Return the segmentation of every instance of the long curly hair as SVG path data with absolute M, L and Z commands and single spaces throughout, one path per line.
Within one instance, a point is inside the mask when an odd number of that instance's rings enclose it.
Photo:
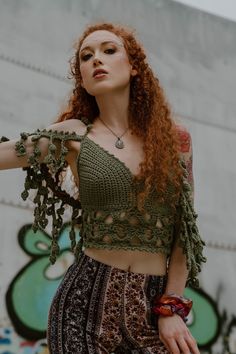
M 85 117 L 92 123 L 95 118 L 99 116 L 99 109 L 95 97 L 89 94 L 81 85 L 82 77 L 81 78 L 79 52 L 84 39 L 93 32 L 99 30 L 106 30 L 113 33 L 122 39 L 132 68 L 137 71 L 137 75 L 131 77 L 130 86 L 129 115 L 129 125 L 133 133 L 142 138 L 144 142 L 144 150 L 145 158 L 140 167 L 140 174 L 133 178 L 137 181 L 144 181 L 144 187 L 139 196 L 139 205 L 143 206 L 145 200 L 149 193 L 156 189 L 158 198 L 162 202 L 168 202 L 169 205 L 175 206 L 180 192 L 181 184 L 182 170 L 179 163 L 179 145 L 178 130 L 171 116 L 170 108 L 166 100 L 158 79 L 154 74 L 147 62 L 145 53 L 142 47 L 135 38 L 133 31 L 122 26 L 106 23 L 102 23 L 89 26 L 85 31 L 76 46 L 76 52 L 74 57 L 70 60 L 72 78 L 74 79 L 75 85 L 70 98 L 67 109 L 60 115 L 57 121 L 58 122 L 74 118 L 81 120 Z M 167 189 L 170 184 L 172 186 L 172 193 L 166 193 Z

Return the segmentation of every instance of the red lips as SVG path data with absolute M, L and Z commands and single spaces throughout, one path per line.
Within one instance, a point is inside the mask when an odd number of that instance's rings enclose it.
M 96 69 L 93 73 L 93 77 L 94 77 L 99 74 L 107 74 L 107 72 L 105 70 L 101 69 Z

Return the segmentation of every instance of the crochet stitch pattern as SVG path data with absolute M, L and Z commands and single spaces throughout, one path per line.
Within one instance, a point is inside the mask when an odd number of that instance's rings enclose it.
M 33 227 L 34 231 L 47 226 L 49 216 L 52 220 L 52 235 L 50 262 L 54 263 L 60 251 L 57 240 L 63 222 L 62 218 L 66 205 L 70 205 L 72 209 L 70 237 L 71 247 L 78 259 L 83 247 L 93 247 L 103 249 L 120 249 L 145 251 L 154 253 L 162 252 L 169 257 L 175 240 L 176 240 L 186 256 L 186 264 L 189 271 L 187 285 L 198 286 L 197 276 L 201 269 L 201 263 L 207 261 L 202 253 L 205 243 L 201 238 L 196 223 L 197 215 L 193 208 L 191 197 L 191 187 L 187 180 L 188 174 L 184 161 L 180 161 L 183 171 L 183 181 L 179 201 L 175 210 L 168 205 L 164 205 L 157 201 L 157 191 L 153 191 L 146 200 L 142 212 L 137 206 L 137 195 L 143 183 L 134 183 L 134 176 L 125 164 L 92 140 L 86 136 L 92 124 L 88 124 L 84 135 L 79 135 L 75 133 L 61 132 L 49 130 L 38 130 L 32 133 L 21 133 L 21 139 L 15 145 L 17 156 L 23 156 L 27 155 L 25 143 L 30 136 L 33 143 L 33 152 L 28 158 L 29 167 L 23 169 L 27 171 L 25 182 L 25 188 L 21 195 L 24 200 L 28 199 L 30 189 L 36 190 Z M 73 198 L 61 188 L 60 175 L 67 166 L 65 158 L 68 150 L 64 144 L 70 140 L 80 142 L 80 151 L 77 161 L 79 180 L 79 200 Z M 41 153 L 39 143 L 41 138 L 48 138 L 48 153 L 42 162 L 39 161 Z M 75 224 L 80 224 L 80 239 L 77 245 L 75 239 Z M 171 188 L 167 188 L 166 193 L 171 193 Z M 0 142 L 9 140 L 3 137 Z

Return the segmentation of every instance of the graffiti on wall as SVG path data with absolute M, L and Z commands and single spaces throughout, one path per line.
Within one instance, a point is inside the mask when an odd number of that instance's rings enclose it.
M 47 316 L 52 298 L 68 267 L 72 264 L 74 259 L 72 254 L 69 249 L 68 231 L 69 225 L 65 224 L 60 231 L 59 242 L 61 252 L 56 264 L 57 265 L 51 266 L 49 261 L 50 245 L 50 236 L 45 232 L 40 230 L 35 233 L 31 230 L 31 225 L 26 225 L 21 228 L 18 235 L 19 245 L 30 258 L 30 261 L 19 271 L 11 282 L 6 293 L 6 302 L 7 310 L 12 326 L 4 327 L 0 328 L 0 354 L 44 354 L 48 353 L 46 341 Z M 236 316 L 233 315 L 229 316 L 226 311 L 220 313 L 216 302 L 202 289 L 198 289 L 186 288 L 185 295 L 193 299 L 194 305 L 188 319 L 188 326 L 197 341 L 200 348 L 206 352 L 212 353 L 212 348 L 216 342 L 221 341 L 222 352 L 218 354 L 236 353 Z
M 43 339 L 35 341 L 30 341 L 20 337 L 15 331 L 13 327 L 6 327 L 4 328 L 0 328 L 0 354 L 49 354 L 47 346 L 46 339 Z
M 51 238 L 43 231 L 33 232 L 31 225 L 26 225 L 20 230 L 18 238 L 21 248 L 32 258 L 19 272 L 12 281 L 6 293 L 6 303 L 8 313 L 16 331 L 21 336 L 31 340 L 40 339 L 45 337 L 45 331 L 47 323 L 47 316 L 52 298 L 55 293 L 57 288 L 63 277 L 66 270 L 73 261 L 73 257 L 69 249 L 68 230 L 69 225 L 64 225 L 61 231 L 58 242 L 61 250 L 56 266 L 51 266 L 49 259 Z

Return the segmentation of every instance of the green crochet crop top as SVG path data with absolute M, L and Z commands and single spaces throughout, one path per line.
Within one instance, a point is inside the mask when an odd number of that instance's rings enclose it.
M 52 217 L 52 240 L 50 261 L 54 263 L 59 252 L 59 248 L 57 240 L 63 222 L 62 218 L 66 204 L 72 206 L 72 211 L 70 236 L 72 249 L 77 257 L 81 254 L 82 248 L 92 247 L 103 249 L 114 249 L 137 250 L 151 252 L 161 252 L 170 256 L 174 240 L 178 237 L 178 242 L 186 256 L 187 267 L 189 271 L 188 284 L 198 286 L 197 275 L 201 269 L 201 264 L 205 259 L 202 254 L 204 243 L 200 237 L 196 223 L 196 215 L 191 202 L 190 187 L 187 181 L 187 172 L 183 162 L 182 166 L 184 170 L 183 184 L 178 206 L 175 212 L 167 205 L 162 205 L 156 201 L 154 191 L 146 201 L 142 212 L 137 207 L 137 194 L 142 185 L 133 182 L 133 175 L 125 164 L 92 140 L 87 135 L 91 125 L 87 125 L 87 132 L 83 135 L 53 131 L 41 130 L 31 133 L 21 133 L 21 139 L 16 144 L 16 151 L 19 157 L 27 154 L 25 142 L 30 135 L 34 143 L 33 154 L 27 158 L 31 167 L 25 168 L 27 175 L 25 181 L 25 189 L 21 195 L 24 200 L 28 198 L 30 189 L 36 189 L 33 230 L 47 227 L 49 217 Z M 79 200 L 75 199 L 62 189 L 60 182 L 60 175 L 66 165 L 65 157 L 68 151 L 65 143 L 69 140 L 80 141 L 80 152 L 77 158 L 79 181 Z M 48 153 L 43 162 L 38 162 L 41 153 L 38 142 L 42 138 L 49 138 Z M 75 230 L 75 224 L 80 224 L 80 240 L 76 245 Z M 176 221 L 178 219 L 178 233 L 176 236 Z M 60 145 L 60 152 L 57 151 L 58 141 Z M 0 140 L 7 141 L 7 137 Z

